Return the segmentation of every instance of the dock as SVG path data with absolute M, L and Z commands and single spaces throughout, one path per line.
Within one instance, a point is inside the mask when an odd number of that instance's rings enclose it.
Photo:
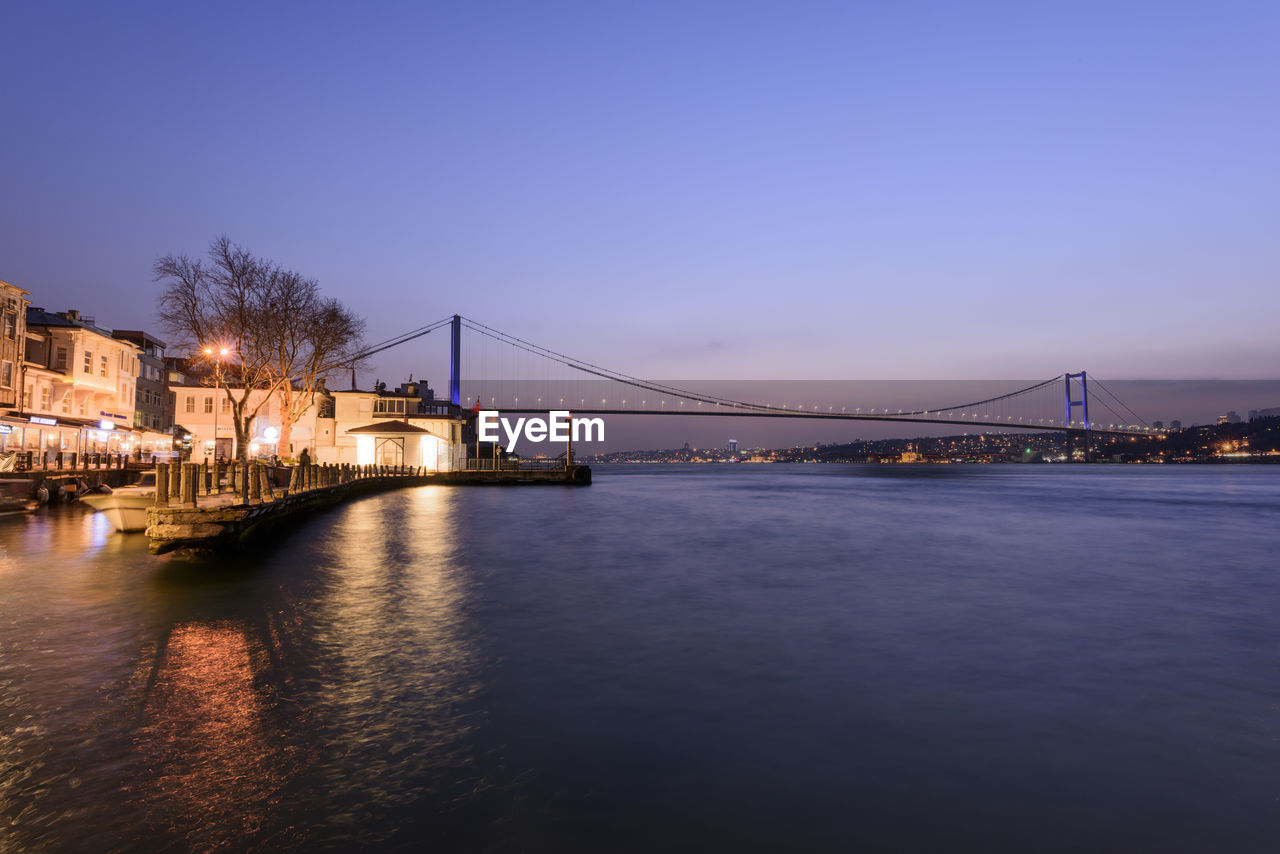
M 269 530 L 304 520 L 310 515 L 348 500 L 387 490 L 428 485 L 484 486 L 549 485 L 588 486 L 592 480 L 589 466 L 525 467 L 514 465 L 495 468 L 436 472 L 401 466 L 316 465 L 273 470 L 264 465 L 231 463 L 224 473 L 217 464 L 157 464 L 155 505 L 147 509 L 147 533 L 153 555 L 183 550 L 192 553 L 225 551 L 245 548 Z M 275 479 L 288 472 L 288 486 L 278 486 Z

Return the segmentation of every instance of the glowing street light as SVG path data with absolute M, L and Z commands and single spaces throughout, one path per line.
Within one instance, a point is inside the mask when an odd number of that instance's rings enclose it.
M 214 446 L 214 457 L 216 462 L 218 445 L 218 415 L 221 408 L 220 389 L 220 382 L 223 359 L 228 355 L 229 351 L 227 347 L 221 346 L 216 349 L 212 347 L 204 347 L 206 357 L 215 359 L 216 366 L 215 371 L 215 397 L 213 430 Z

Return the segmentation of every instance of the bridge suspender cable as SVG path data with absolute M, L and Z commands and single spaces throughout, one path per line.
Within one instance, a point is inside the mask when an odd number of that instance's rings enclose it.
M 458 317 L 459 322 L 467 328 L 487 338 L 591 376 L 637 388 L 686 400 L 724 406 L 747 413 L 794 415 L 801 414 L 802 410 L 744 401 L 691 391 L 622 373 L 554 351 L 464 317 Z M 941 415 L 959 410 L 971 410 L 1025 395 L 1061 381 L 1060 375 L 1017 390 L 985 399 L 958 404 L 891 414 L 859 416 L 864 419 L 883 418 L 887 420 L 906 418 L 933 417 L 945 422 Z M 355 358 L 360 359 L 413 340 L 454 322 L 455 316 L 449 316 L 433 323 L 385 340 L 368 348 Z M 1143 425 L 1150 426 L 1104 385 L 1095 380 L 1096 386 Z M 846 418 L 847 413 L 804 413 L 808 417 Z M 1030 422 L 1025 425 L 1011 425 L 1011 414 L 1005 422 L 999 418 L 989 426 L 1030 426 Z M 1103 400 L 1098 401 L 1121 420 L 1119 413 Z

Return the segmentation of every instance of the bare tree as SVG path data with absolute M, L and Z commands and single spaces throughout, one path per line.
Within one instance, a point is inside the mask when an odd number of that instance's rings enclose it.
M 159 301 L 159 321 L 177 347 L 184 348 L 196 359 L 228 349 L 228 357 L 208 360 L 207 384 L 221 386 L 230 400 L 238 457 L 247 461 L 251 422 L 266 402 L 275 397 L 281 401 L 282 423 L 281 448 L 288 449 L 292 426 L 311 404 L 319 383 L 332 371 L 352 365 L 359 351 L 364 322 L 337 300 L 321 297 L 317 281 L 258 258 L 222 235 L 211 243 L 207 261 L 169 254 L 154 262 L 154 278 L 165 285 Z M 254 403 L 253 391 L 264 392 Z

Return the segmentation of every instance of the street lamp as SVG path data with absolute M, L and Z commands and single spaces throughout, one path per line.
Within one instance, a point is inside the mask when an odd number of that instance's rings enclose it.
M 228 355 L 228 348 L 220 347 L 216 352 L 215 387 L 213 437 L 214 443 L 213 455 L 216 462 L 218 447 L 218 415 L 221 407 L 221 403 L 219 394 L 222 359 Z M 205 355 L 211 358 L 215 356 L 215 349 L 207 346 L 204 350 Z

